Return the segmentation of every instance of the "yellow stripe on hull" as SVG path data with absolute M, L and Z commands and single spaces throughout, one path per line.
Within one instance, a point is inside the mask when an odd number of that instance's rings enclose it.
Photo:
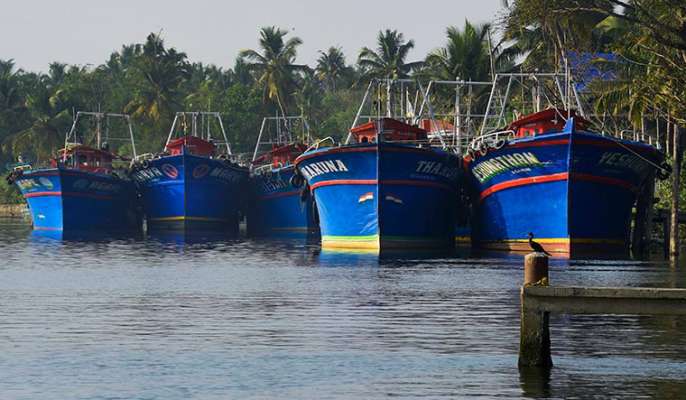
M 327 249 L 373 249 L 378 250 L 380 247 L 379 235 L 371 235 L 367 236 L 322 236 L 322 248 Z
M 472 242 L 471 237 L 467 236 L 455 236 L 455 242 L 457 243 L 468 244 Z
M 534 238 L 533 241 L 543 244 L 561 243 L 568 244 L 608 244 L 623 245 L 626 241 L 619 239 L 606 239 L 584 238 Z M 485 243 L 528 243 L 528 239 L 510 239 L 506 240 L 494 241 L 484 242 Z
M 626 241 L 619 239 L 574 238 L 534 238 L 535 241 L 543 246 L 545 250 L 551 253 L 566 256 L 587 254 L 588 255 L 597 253 L 602 254 L 615 253 L 620 254 L 626 250 Z M 528 243 L 528 239 L 510 239 L 512 240 L 488 241 L 478 243 L 478 247 L 483 249 L 500 250 L 519 252 L 530 252 L 531 249 Z
M 451 247 L 453 243 L 447 243 L 449 241 L 432 238 L 401 237 L 399 236 L 386 236 L 382 238 L 378 235 L 371 235 L 367 236 L 322 236 L 322 248 L 327 249 L 372 249 L 376 250 L 387 249 L 405 249 L 442 248 Z

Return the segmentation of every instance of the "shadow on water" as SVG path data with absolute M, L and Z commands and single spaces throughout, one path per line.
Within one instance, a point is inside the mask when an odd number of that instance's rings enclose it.
M 185 245 L 206 244 L 210 245 L 214 243 L 224 243 L 229 244 L 241 241 L 236 236 L 225 232 L 208 230 L 206 231 L 199 230 L 189 231 L 169 230 L 171 231 L 151 231 L 146 234 L 144 239 L 166 245 Z
M 132 241 L 141 240 L 144 236 L 140 233 L 135 231 L 127 232 L 115 232 L 111 233 L 92 231 L 70 231 L 66 232 L 62 231 L 44 230 L 31 230 L 29 238 L 31 242 L 39 243 L 43 242 L 48 243 L 61 242 L 59 241 L 70 242 L 96 242 L 104 243 L 112 241 Z

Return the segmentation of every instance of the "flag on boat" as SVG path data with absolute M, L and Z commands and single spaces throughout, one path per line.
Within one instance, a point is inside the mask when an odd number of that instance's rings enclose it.
M 373 192 L 368 192 L 359 197 L 358 203 L 362 203 L 366 201 L 373 200 L 374 197 Z

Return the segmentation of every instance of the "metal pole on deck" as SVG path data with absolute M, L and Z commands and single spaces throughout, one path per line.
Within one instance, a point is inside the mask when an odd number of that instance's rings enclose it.
M 102 114 L 98 113 L 95 114 L 96 118 L 96 148 L 99 149 L 101 148 L 101 126 Z
M 178 120 L 179 114 L 180 113 L 177 113 L 174 118 L 172 125 L 170 129 L 167 140 L 165 144 L 165 150 L 170 142 L 174 132 L 174 129 Z
M 462 121 L 460 100 L 460 95 L 461 85 L 459 82 L 459 77 L 456 77 L 457 84 L 455 90 L 456 90 L 455 101 L 455 117 L 454 121 L 455 129 L 455 143 L 458 156 L 461 156 L 462 152 L 461 144 L 462 128 Z
M 363 110 L 369 95 L 371 89 L 375 80 L 371 80 L 366 90 L 362 101 L 360 107 L 359 107 L 351 128 L 351 130 L 356 126 L 357 126 L 358 121 Z M 352 132 L 349 132 L 345 142 L 345 145 L 349 143 L 352 136 Z
M 137 157 L 137 150 L 136 150 L 134 137 L 131 120 L 130 116 L 126 115 L 125 118 L 127 122 L 132 146 L 133 158 L 132 163 Z
M 230 145 L 224 126 L 223 122 L 221 118 L 221 114 L 220 113 L 216 113 L 217 121 L 218 119 L 219 126 L 222 132 L 227 150 L 227 154 L 232 156 L 232 151 Z

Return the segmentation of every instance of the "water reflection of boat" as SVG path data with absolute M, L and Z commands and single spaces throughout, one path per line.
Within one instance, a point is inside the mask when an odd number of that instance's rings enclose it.
M 42 242 L 46 241 L 51 242 L 79 242 L 90 243 L 99 242 L 108 243 L 114 241 L 121 241 L 140 240 L 143 236 L 141 231 L 129 231 L 111 232 L 87 230 L 70 230 L 66 231 L 50 230 L 33 230 L 30 234 L 30 240 L 38 242 Z
M 78 112 L 70 131 L 66 136 L 64 149 L 60 150 L 58 156 L 52 159 L 49 167 L 35 169 L 25 165 L 15 168 L 7 180 L 15 183 L 28 203 L 35 230 L 72 231 L 90 231 L 109 232 L 140 228 L 140 216 L 137 211 L 135 189 L 133 184 L 123 173 L 119 173 L 113 163 L 124 159 L 111 151 L 109 141 L 116 139 L 110 136 L 109 129 L 102 133 L 102 121 L 106 122 L 107 129 L 111 118 L 123 118 L 128 125 L 132 150 L 136 156 L 129 115 L 83 112 Z M 96 123 L 94 148 L 84 144 L 84 135 L 80 134 L 78 122 L 84 117 L 93 117 Z
M 306 148 L 310 138 L 307 124 L 302 117 L 272 117 L 264 118 L 253 155 L 251 181 L 254 193 L 254 198 L 248 218 L 249 230 L 251 234 L 284 237 L 294 237 L 318 233 L 316 210 L 312 196 L 307 188 L 303 188 L 302 177 L 295 174 L 295 167 L 293 162 Z M 300 135 L 295 135 L 295 129 L 301 129 Z
M 323 248 L 365 248 L 379 250 L 394 248 L 446 248 L 454 245 L 454 225 L 460 167 L 457 156 L 447 149 L 440 137 L 433 143 L 426 131 L 416 125 L 419 120 L 413 111 L 403 109 L 398 116 L 391 104 L 391 98 L 404 99 L 400 102 L 405 108 L 408 87 L 414 81 L 381 81 L 370 84 L 361 111 L 375 83 L 386 86 L 387 110 L 384 117 L 375 107 L 376 115 L 369 116 L 369 122 L 357 125 L 361 115 L 358 113 L 345 145 L 324 148 L 319 143 L 296 159 L 296 165 L 299 174 L 303 176 L 314 195 L 319 215 Z
M 217 229 L 203 230 L 196 229 L 187 231 L 179 230 L 151 230 L 147 232 L 146 237 L 147 240 L 152 240 L 164 244 L 182 245 L 191 244 L 213 244 L 211 243 L 224 244 L 236 240 L 235 235 L 228 232 L 216 230 Z
M 456 258 L 467 258 L 471 256 L 469 249 L 450 248 L 438 249 L 388 249 L 380 252 L 375 249 L 355 249 L 335 248 L 331 249 L 323 248 L 318 255 L 318 259 L 321 265 L 326 266 L 373 266 L 382 265 L 386 267 L 402 267 L 409 264 L 414 265 L 420 263 L 429 265 L 433 262 L 438 261 L 452 260 Z
M 231 151 L 219 113 L 209 112 L 181 112 L 176 115 L 163 152 L 155 155 L 144 155 L 139 157 L 133 166 L 131 176 L 136 182 L 142 198 L 148 229 L 153 230 L 197 229 L 204 230 L 209 229 L 224 230 L 237 234 L 239 229 L 239 215 L 242 204 L 242 189 L 247 180 L 248 170 L 231 161 Z M 223 147 L 212 140 L 210 128 L 212 121 L 217 124 L 223 136 Z M 189 127 L 185 117 L 190 117 L 190 132 L 186 132 Z M 181 133 L 175 131 L 181 124 Z

